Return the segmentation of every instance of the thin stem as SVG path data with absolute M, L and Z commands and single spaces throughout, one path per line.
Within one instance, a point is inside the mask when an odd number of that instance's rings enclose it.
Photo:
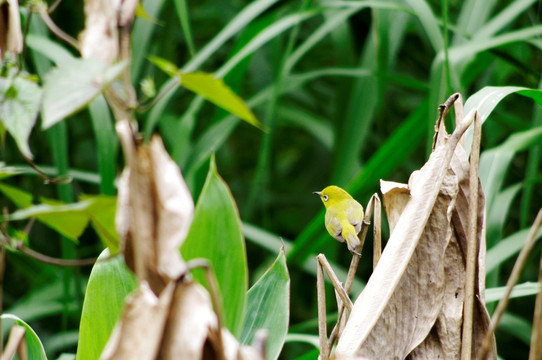
M 381 232 L 381 203 L 379 198 L 376 193 L 372 197 L 375 201 L 373 216 L 374 220 L 373 229 L 373 269 L 375 269 L 377 265 L 382 253 Z
M 493 335 L 507 306 L 512 291 L 527 260 L 529 254 L 534 244 L 538 230 L 542 224 L 542 209 L 540 209 L 530 230 L 526 241 L 515 263 L 506 285 L 507 288 L 504 297 L 499 302 L 492 317 L 490 326 L 484 338 L 481 348 L 476 359 L 482 360 L 486 358 L 486 355 L 492 342 Z
M 69 44 L 77 50 L 80 51 L 80 46 L 77 40 L 65 32 L 61 29 L 54 23 L 46 9 L 43 9 L 38 11 L 41 18 L 50 31 L 64 41 Z
M 351 301 L 345 291 L 336 275 L 329 264 L 327 260 L 323 254 L 318 254 L 317 259 L 320 264 L 326 272 L 334 287 L 346 307 L 350 311 L 352 311 L 353 305 Z
M 327 331 L 326 310 L 325 291 L 325 287 L 323 271 L 321 263 L 318 260 L 317 265 L 317 293 L 318 315 L 319 330 L 320 350 L 320 360 L 328 360 L 329 349 L 327 339 Z
M 462 333 L 461 356 L 461 360 L 470 360 L 472 356 L 473 315 L 473 308 L 474 304 L 476 271 L 478 242 L 477 232 L 478 208 L 478 198 L 479 182 L 478 175 L 481 129 L 481 122 L 476 112 L 474 118 L 474 135 L 471 154 L 470 165 L 469 192 L 469 209 L 468 238 L 466 267 L 465 296 L 463 312 L 463 328 Z
M 14 357 L 17 352 L 21 355 L 26 349 L 23 350 L 25 343 L 25 335 L 26 331 L 25 327 L 18 325 L 14 325 L 11 329 L 6 346 L 5 352 L 1 353 L 1 360 L 10 360 Z
M 56 0 L 55 3 L 54 3 L 48 8 L 48 12 L 49 14 L 55 11 L 58 6 L 62 1 L 63 0 Z
M 366 207 L 365 217 L 364 218 L 359 236 L 360 240 L 359 252 L 361 254 L 368 230 L 370 220 L 374 213 L 375 203 L 380 204 L 380 200 L 375 192 L 369 201 Z M 338 319 L 336 324 L 331 333 L 328 344 L 329 352 L 338 338 L 342 327 L 345 323 L 345 319 L 343 320 L 344 314 L 344 306 L 341 301 L 338 305 Z M 349 294 L 354 281 L 355 275 L 362 255 L 353 254 L 353 257 L 349 269 L 345 283 L 345 290 L 347 294 Z M 376 227 L 376 220 L 375 225 Z
M 0 316 L 2 315 L 3 311 L 3 282 L 5 270 L 5 248 L 4 246 L 0 246 Z M 0 339 L 0 354 L 4 353 L 3 352 L 3 341 L 4 340 Z M 2 326 L 1 317 L 0 318 L 0 334 L 3 334 L 2 330 Z
M 529 356 L 529 360 L 540 360 L 542 357 L 542 293 L 540 292 L 536 295 L 535 308 L 533 319 L 533 324 L 531 338 L 531 346 Z M 539 287 L 542 283 L 542 256 L 541 255 L 539 270 L 539 274 L 538 281 Z

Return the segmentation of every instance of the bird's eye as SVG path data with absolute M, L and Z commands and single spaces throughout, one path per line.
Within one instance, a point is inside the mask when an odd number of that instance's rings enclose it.
M 323 200 L 327 202 L 328 200 L 328 195 L 323 195 Z

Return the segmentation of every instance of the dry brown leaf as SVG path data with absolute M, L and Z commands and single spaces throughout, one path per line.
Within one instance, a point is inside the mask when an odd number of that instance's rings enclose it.
M 159 137 L 153 137 L 150 146 L 136 146 L 128 122 L 118 122 L 117 127 L 128 165 L 119 181 L 118 209 L 116 218 L 117 228 L 122 240 L 122 247 L 126 262 L 139 279 L 146 281 L 157 295 L 169 281 L 176 280 L 187 270 L 178 250 L 188 231 L 193 217 L 194 205 L 191 195 L 178 167 L 168 155 Z
M 357 300 L 352 313 L 336 349 L 335 358 L 344 359 L 353 355 L 362 355 L 372 358 L 408 358 L 457 358 L 461 340 L 461 326 L 464 277 L 464 264 L 461 241 L 456 240 L 457 231 L 451 227 L 456 225 L 456 217 L 462 218 L 468 212 L 460 207 L 456 210 L 456 201 L 465 201 L 465 173 L 468 196 L 468 162 L 466 157 L 459 159 L 456 150 L 457 144 L 470 121 L 463 121 L 450 138 L 444 131 L 439 136 L 429 160 L 420 171 L 413 173 L 409 182 L 411 200 L 405 192 L 405 186 L 383 182 L 384 203 L 392 231 L 391 237 L 379 263 L 364 290 Z M 479 299 L 478 319 L 483 325 L 485 308 Z M 480 209 L 480 224 L 483 224 L 483 194 Z M 481 239 L 484 226 L 479 226 Z M 472 121 L 473 112 L 466 117 Z M 479 297 L 483 300 L 483 294 L 478 290 Z M 461 173 L 466 165 L 466 172 Z M 478 270 L 483 269 L 483 262 Z
M 21 29 L 20 17 L 18 0 L 8 0 L 0 4 L 0 58 L 1 60 L 6 52 L 10 52 L 14 54 L 18 54 L 22 52 L 23 48 L 23 37 Z
M 115 359 L 116 360 L 130 360 L 134 359 L 147 360 L 155 359 L 160 348 L 164 326 L 169 315 L 169 311 L 175 288 L 175 283 L 171 281 L 158 298 L 150 288 L 146 282 L 141 282 L 137 291 L 127 299 L 121 320 L 115 328 L 100 358 L 103 360 Z
M 176 289 L 171 306 L 169 317 L 165 331 L 162 347 L 160 354 L 160 359 L 179 359 L 182 353 L 182 359 L 189 360 L 198 360 L 203 359 L 203 353 L 205 344 L 208 340 L 210 330 L 211 331 L 217 332 L 217 319 L 216 315 L 212 309 L 211 301 L 206 290 L 198 284 L 191 282 L 182 282 Z

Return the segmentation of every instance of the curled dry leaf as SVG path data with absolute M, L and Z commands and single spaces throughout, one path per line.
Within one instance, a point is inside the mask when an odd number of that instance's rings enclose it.
M 143 359 L 155 359 L 160 347 L 164 326 L 169 314 L 169 310 L 175 289 L 175 283 L 171 282 L 163 291 L 159 297 L 151 290 L 146 282 L 141 282 L 137 292 L 128 298 L 123 313 L 122 318 L 115 328 L 100 358 L 104 360 L 117 359 L 115 360 Z
M 122 240 L 122 248 L 126 263 L 139 280 L 139 290 L 128 299 L 121 319 L 102 354 L 101 359 L 180 359 L 193 360 L 213 359 L 222 360 L 263 360 L 263 356 L 255 348 L 241 345 L 226 329 L 221 329 L 209 295 L 202 286 L 192 281 L 186 265 L 180 256 L 179 248 L 191 225 L 194 209 L 193 200 L 177 166 L 168 155 L 159 137 L 154 137 L 149 146 L 137 144 L 128 121 L 119 121 L 117 127 L 127 165 L 118 183 L 119 192 L 116 219 L 117 230 Z
M 136 146 L 128 122 L 118 122 L 117 127 L 128 165 L 124 171 L 119 182 L 118 210 L 116 220 L 117 228 L 122 240 L 122 245 L 126 263 L 141 281 L 148 281 L 155 294 L 159 294 L 164 286 L 171 280 L 176 280 L 187 270 L 178 250 L 188 232 L 193 217 L 194 205 L 191 195 L 178 167 L 168 155 L 159 137 L 153 137 L 150 146 Z
M 0 58 L 1 60 L 6 52 L 11 52 L 15 54 L 21 53 L 23 49 L 23 37 L 21 29 L 20 17 L 18 0 L 9 0 L 0 2 Z
M 460 354 L 465 273 L 466 231 L 468 212 L 469 163 L 465 152 L 457 143 L 471 121 L 462 121 L 451 137 L 440 127 L 434 150 L 424 167 L 412 174 L 408 185 L 381 181 L 384 205 L 391 229 L 391 236 L 379 262 L 365 289 L 358 298 L 334 354 L 334 359 L 349 359 L 356 356 L 365 356 L 369 358 L 424 359 L 458 359 Z M 478 347 L 489 321 L 483 302 L 483 284 L 481 279 L 476 289 L 477 299 L 475 314 L 475 337 L 473 348 Z M 480 189 L 478 240 L 484 239 L 484 208 L 483 195 Z M 478 274 L 483 278 L 484 270 L 484 247 L 480 246 Z M 489 358 L 496 358 L 495 351 Z

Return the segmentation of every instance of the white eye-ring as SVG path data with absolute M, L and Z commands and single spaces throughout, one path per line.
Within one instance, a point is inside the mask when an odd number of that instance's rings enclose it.
M 323 200 L 327 202 L 328 200 L 328 195 L 323 195 Z

